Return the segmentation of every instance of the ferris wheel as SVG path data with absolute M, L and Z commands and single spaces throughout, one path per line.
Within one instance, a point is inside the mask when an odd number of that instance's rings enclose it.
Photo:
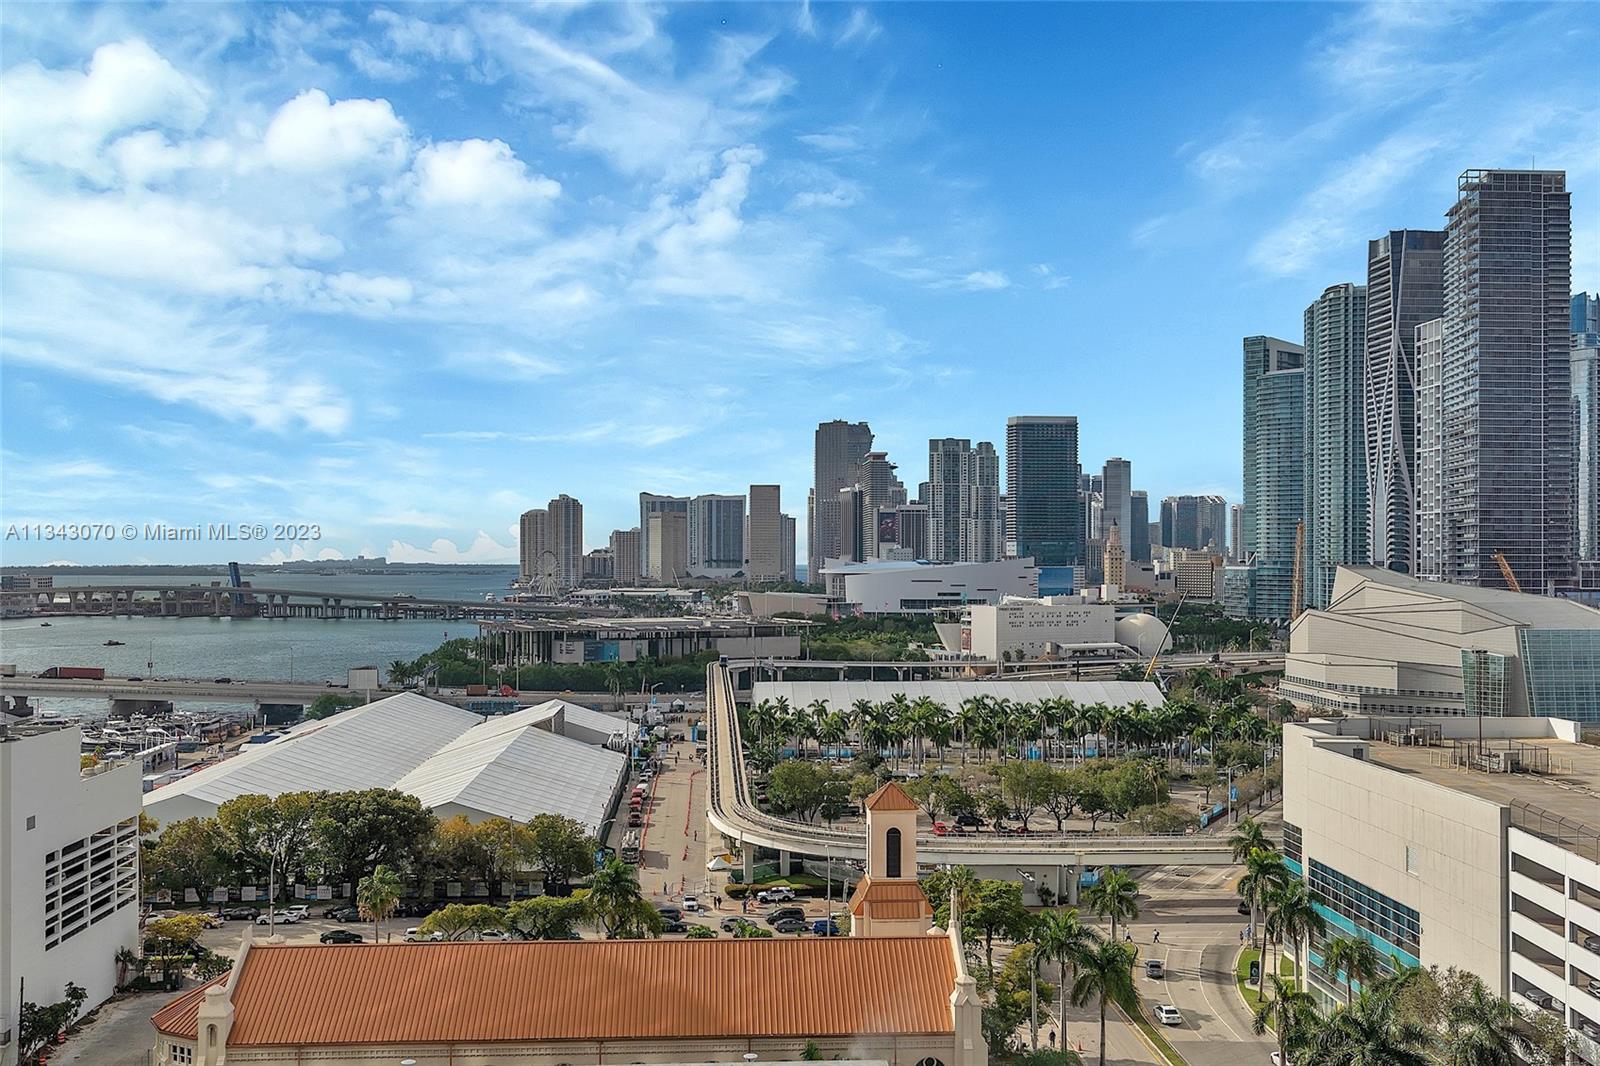
M 553 599 L 558 597 L 562 590 L 562 578 L 559 558 L 552 550 L 546 549 L 541 552 L 532 580 L 533 586 L 538 595 Z

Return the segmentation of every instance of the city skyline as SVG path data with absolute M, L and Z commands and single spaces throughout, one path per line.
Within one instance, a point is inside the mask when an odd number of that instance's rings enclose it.
M 995 441 L 1018 410 L 1077 414 L 1085 469 L 1122 455 L 1150 497 L 1217 494 L 1239 500 L 1239 337 L 1297 337 L 1299 312 L 1331 281 L 1366 279 L 1368 239 L 1397 228 L 1438 229 L 1457 174 L 1473 166 L 1565 169 L 1573 196 L 1573 291 L 1600 289 L 1594 162 L 1582 72 L 1597 35 L 1558 7 L 1281 7 L 1264 10 L 1164 7 L 1163 19 L 1217 43 L 1202 56 L 1174 50 L 1153 80 L 1119 60 L 1150 45 L 1140 26 L 1087 6 L 1008 9 L 851 7 L 517 10 L 228 8 L 226 20 L 184 9 L 12 7 L 5 10 L 6 168 L 5 491 L 7 522 L 293 520 L 323 526 L 322 540 L 261 549 L 254 558 L 367 554 L 414 561 L 517 561 L 516 515 L 565 491 L 585 500 L 587 550 L 632 525 L 637 493 L 735 494 L 754 482 L 782 484 L 804 553 L 810 433 L 830 417 L 872 423 L 877 447 L 905 463 L 936 436 Z M 188 545 L 10 542 L 6 562 L 201 561 Z M 1126 403 L 1087 403 L 1080 385 L 1105 366 L 1127 368 Z M 1186 332 L 1177 344 L 1126 327 L 1156 297 Z M 1271 100 L 1245 72 L 1261 53 L 1284 56 Z M 1216 102 L 1203 119 L 1171 113 L 1177 85 Z M 1106 161 L 1142 175 L 1140 182 L 1094 182 Z M 1102 118 L 1107 93 L 1149 126 Z M 972 41 L 992 42 L 1006 69 L 972 58 Z M 97 97 L 119 100 L 109 113 L 79 106 Z M 1018 403 L 1018 381 L 1050 403 Z

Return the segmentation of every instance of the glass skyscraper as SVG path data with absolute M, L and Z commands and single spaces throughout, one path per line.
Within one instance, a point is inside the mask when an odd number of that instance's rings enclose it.
M 1575 439 L 1575 455 L 1576 489 L 1574 494 L 1580 588 L 1600 588 L 1600 332 L 1574 334 L 1571 355 L 1572 404 Z
M 1444 251 L 1444 346 L 1442 376 L 1442 576 L 1445 581 L 1484 586 L 1505 586 L 1493 553 L 1503 552 L 1524 591 L 1540 592 L 1572 580 L 1575 538 L 1570 307 L 1571 214 L 1564 171 L 1472 170 L 1460 175 L 1458 202 L 1449 210 Z
M 1345 283 L 1328 287 L 1305 311 L 1305 439 L 1304 514 L 1306 525 L 1306 592 L 1309 606 L 1325 608 L 1330 600 L 1338 564 L 1368 564 L 1371 560 L 1368 526 L 1364 408 L 1367 287 Z
M 1303 514 L 1305 381 L 1303 346 L 1263 335 L 1243 339 L 1243 418 L 1244 548 L 1254 559 L 1249 578 L 1250 594 L 1243 599 L 1257 617 L 1283 619 L 1289 618 L 1296 526 Z
M 1571 320 L 1570 331 L 1575 334 L 1600 334 L 1600 294 L 1585 293 L 1573 294 L 1570 302 Z
M 1068 416 L 1012 416 L 1007 423 L 1006 488 L 1015 531 L 1017 557 L 1032 557 L 1039 566 L 1080 566 L 1085 536 L 1084 509 L 1081 499 L 1077 417 Z
M 1417 573 L 1415 503 L 1417 496 L 1416 327 L 1442 314 L 1442 253 L 1445 233 L 1441 230 L 1397 230 L 1369 242 L 1365 344 L 1365 440 L 1369 509 L 1368 529 L 1372 564 L 1405 573 Z
M 817 426 L 814 443 L 814 482 L 808 541 L 808 581 L 819 582 L 825 558 L 839 556 L 842 546 L 856 538 L 841 538 L 840 491 L 855 484 L 858 466 L 872 448 L 873 434 L 868 424 L 834 420 Z

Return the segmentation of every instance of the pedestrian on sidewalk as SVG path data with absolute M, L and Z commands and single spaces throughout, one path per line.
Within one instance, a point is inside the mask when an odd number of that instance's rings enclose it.
M 1158 929 L 1153 932 L 1153 943 L 1160 943 L 1160 933 Z

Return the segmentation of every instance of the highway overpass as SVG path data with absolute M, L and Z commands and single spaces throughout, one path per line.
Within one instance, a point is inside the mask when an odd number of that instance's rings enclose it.
M 918 858 L 922 863 L 967 865 L 991 876 L 1013 878 L 1024 871 L 1040 884 L 1055 880 L 1057 897 L 1075 903 L 1080 873 L 1087 868 L 1102 866 L 1189 865 L 1232 865 L 1232 854 L 1224 838 L 1201 834 L 1141 837 L 1094 834 L 1032 833 L 1020 836 L 985 834 L 962 837 L 918 834 Z M 751 664 L 710 664 L 707 679 L 708 774 L 708 819 L 714 828 L 743 851 L 746 876 L 753 875 L 754 846 L 778 851 L 780 855 L 865 860 L 864 834 L 785 819 L 761 811 L 750 794 L 730 669 Z

